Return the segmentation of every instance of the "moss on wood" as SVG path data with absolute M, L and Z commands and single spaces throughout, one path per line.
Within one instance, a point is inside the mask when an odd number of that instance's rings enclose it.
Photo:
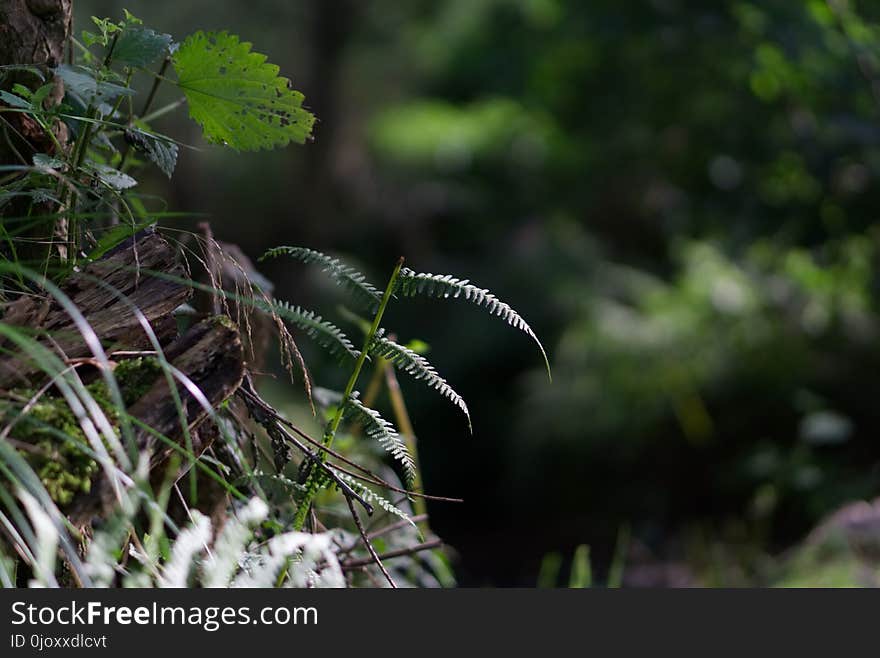
M 90 456 L 89 443 L 78 421 L 64 398 L 56 393 L 45 393 L 15 425 L 9 436 L 19 444 L 19 452 L 28 462 L 40 479 L 54 501 L 61 506 L 69 504 L 77 494 L 90 492 L 93 476 L 100 470 L 97 462 Z M 114 373 L 125 405 L 130 406 L 147 392 L 163 371 L 159 362 L 155 357 L 140 357 L 122 361 L 116 366 Z M 115 429 L 118 425 L 119 414 L 112 402 L 105 382 L 101 379 L 85 386 Z M 9 399 L 29 400 L 36 394 L 34 390 L 17 389 L 10 392 L 4 415 L 4 422 L 13 420 L 24 404 L 10 404 Z

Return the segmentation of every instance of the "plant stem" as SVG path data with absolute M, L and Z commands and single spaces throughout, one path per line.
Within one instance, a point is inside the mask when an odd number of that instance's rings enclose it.
M 139 116 L 143 117 L 149 110 L 154 100 L 161 82 L 165 79 L 163 75 L 171 61 L 171 57 L 166 57 L 163 61 L 158 73 L 155 78 Z M 131 150 L 131 146 L 128 146 L 123 154 L 118 167 L 119 171 L 125 171 L 123 170 Z
M 73 154 L 71 175 L 76 176 L 84 161 L 92 137 L 93 123 L 90 121 L 85 123 L 82 133 L 76 143 Z M 75 212 L 71 212 L 67 218 L 68 248 L 68 258 L 71 265 L 75 265 L 79 246 L 79 232 L 78 219 Z M 119 34 L 114 35 L 103 63 L 103 69 L 109 69 L 117 42 Z M 97 110 L 90 102 L 86 112 L 87 117 L 92 120 L 96 119 Z M 71 196 L 67 187 L 62 198 L 62 211 L 65 211 Z
M 151 106 L 160 85 L 164 79 L 164 74 L 171 61 L 171 57 L 166 57 L 163 61 L 158 73 L 155 77 L 148 96 L 140 113 L 140 116 L 144 116 L 148 111 Z
M 383 316 L 394 290 L 396 282 L 404 261 L 401 257 L 392 273 L 378 309 L 364 341 L 363 347 L 347 384 L 340 403 L 333 418 L 325 432 L 323 442 L 324 447 L 331 447 L 342 420 L 346 406 L 352 395 L 356 384 L 367 357 L 369 349 L 379 328 Z M 317 492 L 318 486 L 317 471 L 311 470 L 306 485 L 306 491 L 298 509 L 294 521 L 294 529 L 298 531 L 304 526 L 312 500 Z M 318 455 L 318 459 L 323 460 L 326 453 L 322 449 Z
M 144 116 L 139 117 L 141 121 L 148 123 L 173 111 L 185 103 L 185 98 L 182 97 Z

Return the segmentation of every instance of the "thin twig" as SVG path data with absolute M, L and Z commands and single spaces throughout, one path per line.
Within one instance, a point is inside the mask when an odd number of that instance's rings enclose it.
M 373 512 L 373 507 L 361 496 L 337 475 L 330 466 L 318 458 L 317 454 L 299 441 L 293 436 L 277 421 L 276 414 L 269 414 L 263 405 L 268 406 L 253 390 L 249 377 L 247 376 L 239 389 L 252 417 L 258 424 L 262 425 L 271 436 L 277 436 L 292 444 L 301 451 L 310 464 L 318 466 L 346 496 L 358 501 L 370 516 Z
M 423 551 L 438 548 L 443 545 L 443 541 L 438 538 L 421 543 L 411 547 L 389 551 L 377 557 L 381 560 L 386 560 L 404 556 L 412 555 Z M 357 569 L 373 563 L 373 559 L 357 558 L 345 562 L 340 564 L 342 570 L 346 570 Z
M 411 522 L 416 524 L 427 519 L 427 515 L 415 515 L 408 520 L 403 519 L 391 524 L 385 526 L 379 529 L 368 533 L 367 535 L 368 539 L 372 540 L 404 527 L 410 526 Z M 338 555 L 348 555 L 357 548 L 358 542 L 356 541 L 346 547 L 339 545 Z
M 238 392 L 245 396 L 260 407 L 261 411 L 272 417 L 277 422 L 287 427 L 306 441 L 322 449 L 330 455 L 364 474 L 360 475 L 337 464 L 331 464 L 334 468 L 357 479 L 374 484 L 405 495 L 440 502 L 449 502 L 462 503 L 464 499 L 423 494 L 398 487 L 388 482 L 368 469 L 332 449 L 310 436 L 283 417 L 253 390 L 242 386 Z
M 372 562 L 376 564 L 392 588 L 397 588 L 396 584 L 386 569 L 371 543 L 365 531 L 362 523 L 350 498 L 346 495 L 346 501 L 354 521 L 356 525 L 364 544 L 371 556 Z

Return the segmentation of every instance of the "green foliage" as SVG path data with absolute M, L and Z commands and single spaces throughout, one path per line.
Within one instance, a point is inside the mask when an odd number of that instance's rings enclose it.
M 130 405 L 142 397 L 156 382 L 163 372 L 162 366 L 156 357 L 136 357 L 121 361 L 113 371 L 121 390 L 123 399 L 126 405 Z
M 496 315 L 509 324 L 530 336 L 540 349 L 549 377 L 550 373 L 549 361 L 542 344 L 526 321 L 512 308 L 488 291 L 472 284 L 466 279 L 459 279 L 450 275 L 436 275 L 428 273 L 419 273 L 404 267 L 401 271 L 396 292 L 401 295 L 410 297 L 419 295 L 437 298 L 461 298 L 485 309 L 491 314 Z
M 392 457 L 400 462 L 404 470 L 406 484 L 410 487 L 416 478 L 416 465 L 406 446 L 397 433 L 392 424 L 382 418 L 378 412 L 365 406 L 356 396 L 352 396 L 347 402 L 345 412 L 348 420 L 361 425 L 368 437 L 378 442 Z
M 405 521 L 415 529 L 416 525 L 412 520 L 409 515 L 382 496 L 352 477 L 337 470 L 336 475 L 354 489 L 369 502 L 377 505 L 385 511 Z
M 581 545 L 576 548 L 573 556 L 570 576 L 568 584 L 569 588 L 589 588 L 592 584 L 592 571 L 591 567 L 589 546 L 585 545 Z
M 125 140 L 137 150 L 142 153 L 170 179 L 176 166 L 179 150 L 178 145 L 169 139 L 148 133 L 133 127 L 125 132 Z
M 250 151 L 284 146 L 291 141 L 304 143 L 310 135 L 315 116 L 302 108 L 303 95 L 289 87 L 289 80 L 278 75 L 278 67 L 266 62 L 266 56 L 251 51 L 251 44 L 225 32 L 215 33 L 198 32 L 185 40 L 173 55 L 173 64 L 178 76 L 177 83 L 187 97 L 191 117 L 201 125 L 208 141 L 227 145 L 236 150 Z
M 149 29 L 136 26 L 129 26 L 124 29 L 117 38 L 112 54 L 113 59 L 117 62 L 129 66 L 143 68 L 153 63 L 167 52 L 172 41 L 172 37 L 167 34 L 161 34 Z
M 528 149 L 542 151 L 555 137 L 546 117 L 528 110 L 513 100 L 504 98 L 493 98 L 477 101 L 464 107 L 438 101 L 416 101 L 379 114 L 370 127 L 370 138 L 376 152 L 399 165 L 426 168 L 437 167 L 446 172 L 460 172 L 473 166 L 474 160 L 501 160 L 526 134 Z
M 422 381 L 431 388 L 436 390 L 464 413 L 470 429 L 471 423 L 469 410 L 464 400 L 439 374 L 426 358 L 412 350 L 389 339 L 378 332 L 370 345 L 369 350 L 370 354 L 386 359 L 392 363 L 395 367 L 409 375 L 418 381 Z
M 341 361 L 347 361 L 356 358 L 360 355 L 351 342 L 340 329 L 313 312 L 283 301 L 275 300 L 268 302 L 257 300 L 256 305 L 269 313 L 275 314 L 279 317 L 293 324 L 314 340 L 332 356 Z
M 97 79 L 93 72 L 86 67 L 78 66 L 61 65 L 53 71 L 63 82 L 65 86 L 65 93 L 70 95 L 85 107 L 98 105 L 104 103 L 109 103 L 121 96 L 129 96 L 134 94 L 134 90 L 120 84 Z
M 321 267 L 323 271 L 340 286 L 352 294 L 357 302 L 371 312 L 375 312 L 378 308 L 381 298 L 381 292 L 368 282 L 363 274 L 351 267 L 346 265 L 339 260 L 312 249 L 301 247 L 283 246 L 270 249 L 260 258 L 261 261 L 270 258 L 281 256 L 288 256 L 306 264 L 315 264 Z
M 12 433 L 14 439 L 21 442 L 20 452 L 34 470 L 53 501 L 62 506 L 69 504 L 78 493 L 89 493 L 92 479 L 99 471 L 98 465 L 90 455 L 83 451 L 86 439 L 75 416 L 62 398 L 46 397 L 32 407 Z M 12 419 L 8 414 L 4 419 L 8 422 Z
M 412 546 L 428 523 L 414 524 L 408 501 L 424 517 L 413 433 L 400 391 L 392 393 L 393 416 L 406 435 L 358 396 L 354 387 L 368 362 L 391 381 L 396 368 L 427 384 L 469 415 L 467 405 L 420 353 L 386 338 L 380 322 L 395 295 L 435 294 L 440 284 L 417 276 L 397 263 L 384 292 L 371 285 L 361 273 L 337 259 L 307 248 L 285 247 L 269 250 L 263 258 L 285 256 L 320 267 L 357 305 L 371 312 L 360 351 L 336 325 L 297 305 L 274 299 L 249 281 L 251 274 L 217 244 L 218 256 L 244 277 L 232 293 L 221 289 L 209 262 L 209 284 L 167 277 L 210 293 L 225 310 L 231 298 L 238 306 L 238 326 L 226 315 L 215 318 L 251 340 L 255 310 L 275 319 L 285 360 L 300 356 L 282 321 L 303 332 L 351 370 L 345 390 L 333 396 L 322 441 L 315 439 L 259 397 L 247 377 L 236 393 L 255 425 L 242 423 L 241 409 L 227 400 L 213 409 L 169 362 L 154 331 L 146 331 L 149 350 L 105 345 L 59 283 L 166 216 L 163 200 L 138 193 L 138 170 L 149 162 L 170 179 L 180 153 L 179 142 L 156 131 L 150 123 L 183 103 L 183 98 L 151 112 L 159 86 L 172 81 L 183 93 L 207 140 L 239 150 L 259 150 L 308 140 L 315 118 L 302 107 L 303 98 L 265 57 L 230 33 L 195 33 L 177 45 L 126 11 L 124 20 L 94 19 L 95 30 L 84 33 L 77 61 L 60 65 L 51 72 L 65 85 L 62 100 L 40 70 L 18 66 L 26 81 L 6 79 L 12 69 L 0 68 L 0 113 L 20 113 L 33 133 L 11 154 L 21 162 L 6 168 L 1 181 L 0 296 L 5 301 L 25 294 L 43 296 L 47 307 L 66 310 L 91 353 L 82 360 L 61 358 L 53 351 L 52 330 L 34 337 L 0 321 L 5 350 L 33 363 L 41 374 L 34 378 L 38 391 L 6 391 L 2 397 L 4 426 L 0 439 L 0 519 L 22 561 L 7 560 L 5 545 L 0 546 L 0 580 L 21 579 L 15 568 L 45 587 L 68 583 L 56 558 L 61 550 L 75 582 L 87 586 L 205 586 L 334 585 L 359 582 L 360 575 L 343 576 L 338 557 L 348 558 L 362 542 L 390 582 L 356 509 L 406 520 L 377 531 L 377 545 L 419 554 L 434 546 Z M 60 508 L 70 509 L 100 476 L 112 484 L 117 507 L 92 537 L 75 546 Z M 163 378 L 180 423 L 168 437 L 128 413 Z M 396 577 L 431 586 L 453 582 L 447 560 L 439 553 L 425 552 L 418 559 L 400 560 Z M 233 501 L 231 519 L 218 534 L 194 506 L 198 499 L 198 475 Z M 441 277 L 446 286 L 534 337 L 524 319 L 489 293 L 452 277 Z M 326 534 L 301 534 L 310 511 L 339 505 L 339 492 L 349 506 L 357 536 L 341 528 Z M 191 396 L 218 433 L 209 450 L 196 455 L 183 394 Z M 191 525 L 177 529 L 168 510 L 170 493 L 186 471 L 191 497 L 181 503 Z M 144 103 L 134 109 L 141 76 L 152 79 Z M 26 250 L 44 277 L 26 268 L 18 250 Z M 338 434 L 345 451 L 359 454 L 356 462 L 331 448 Z M 165 482 L 157 485 L 157 462 L 167 469 Z M 166 276 L 137 268 L 132 277 Z M 377 490 L 402 494 L 397 504 Z M 176 82 L 165 77 L 168 63 L 177 74 Z M 186 305 L 174 313 L 182 318 L 194 310 Z M 358 438 L 360 432 L 388 455 Z M 343 551 L 339 538 L 354 542 Z

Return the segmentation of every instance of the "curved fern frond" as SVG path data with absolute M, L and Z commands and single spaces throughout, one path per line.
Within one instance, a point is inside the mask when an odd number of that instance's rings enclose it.
M 385 511 L 398 517 L 405 521 L 417 529 L 419 529 L 409 516 L 385 498 L 377 494 L 358 480 L 334 468 L 328 464 L 328 466 L 340 480 L 344 481 L 348 485 L 368 502 L 376 504 Z
M 267 250 L 260 258 L 259 261 L 284 255 L 289 256 L 306 264 L 314 264 L 320 266 L 325 273 L 339 285 L 351 293 L 357 302 L 372 312 L 376 311 L 381 300 L 382 293 L 366 280 L 365 276 L 355 269 L 342 263 L 339 259 L 333 258 L 318 251 L 303 247 L 283 246 Z
M 437 275 L 429 273 L 418 273 L 408 268 L 402 268 L 397 279 L 395 292 L 405 297 L 424 296 L 438 298 L 462 298 L 481 307 L 498 316 L 509 324 L 530 336 L 540 349 L 548 375 L 552 382 L 552 376 L 548 357 L 542 344 L 526 321 L 510 306 L 485 289 L 472 285 L 468 279 L 459 279 L 450 275 Z
M 461 410 L 467 418 L 468 428 L 472 431 L 471 421 L 468 408 L 462 397 L 443 379 L 432 365 L 421 355 L 410 349 L 384 337 L 384 330 L 379 330 L 371 343 L 368 351 L 371 355 L 384 358 L 391 362 L 394 366 L 418 380 L 422 380 L 430 387 L 436 390 Z
M 273 313 L 296 326 L 332 355 L 341 361 L 358 358 L 360 354 L 344 333 L 336 326 L 315 313 L 284 301 L 276 300 L 267 301 L 256 299 L 254 303 L 268 313 Z
M 409 487 L 416 479 L 416 465 L 405 444 L 398 434 L 393 425 L 382 417 L 378 412 L 366 406 L 357 398 L 353 396 L 347 400 L 345 412 L 347 419 L 360 424 L 368 437 L 377 441 L 392 457 L 400 462 L 404 470 L 406 483 Z

